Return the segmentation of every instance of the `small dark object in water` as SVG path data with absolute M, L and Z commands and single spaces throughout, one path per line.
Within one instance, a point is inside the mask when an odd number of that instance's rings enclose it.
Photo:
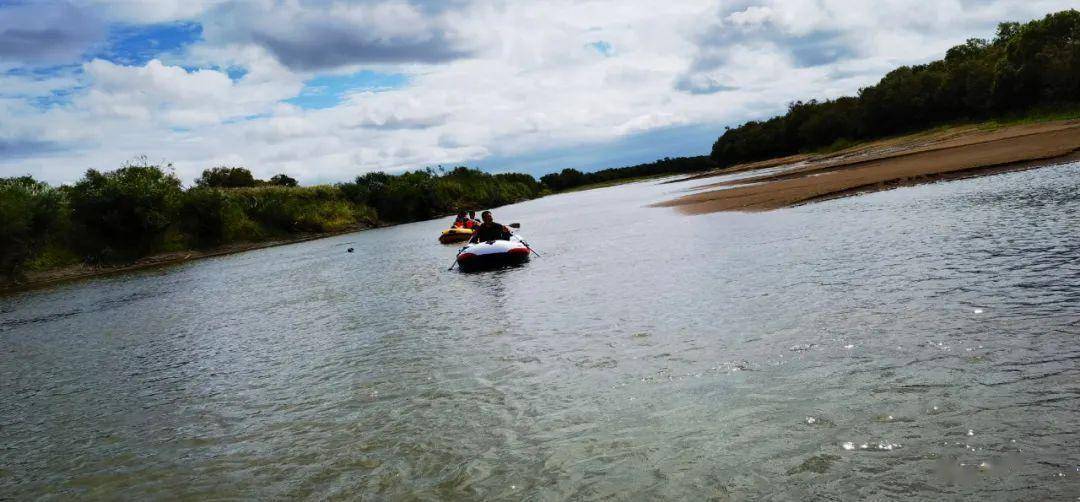
M 787 471 L 788 476 L 794 475 L 805 472 L 823 474 L 828 471 L 831 465 L 835 462 L 842 459 L 841 457 L 834 455 L 823 454 L 808 458 L 800 465 L 792 468 Z
M 347 249 L 348 254 L 349 253 L 353 253 L 354 252 L 354 248 L 351 247 Z

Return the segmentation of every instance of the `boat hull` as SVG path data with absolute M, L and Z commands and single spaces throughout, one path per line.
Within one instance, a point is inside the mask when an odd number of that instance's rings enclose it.
M 523 264 L 529 260 L 531 251 L 520 239 L 515 236 L 508 240 L 500 240 L 484 242 L 473 244 L 462 249 L 457 258 L 457 262 L 459 269 L 466 272 L 488 270 Z

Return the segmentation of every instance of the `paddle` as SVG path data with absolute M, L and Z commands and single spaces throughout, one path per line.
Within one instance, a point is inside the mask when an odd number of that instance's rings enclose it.
M 468 246 L 466 246 L 459 249 L 459 250 L 455 257 L 455 259 L 451 266 L 447 270 L 452 272 L 453 268 L 457 265 L 457 259 L 460 255 Z
M 534 254 L 539 257 L 542 256 L 532 248 L 530 244 L 522 239 L 521 242 Z M 511 223 L 511 224 L 507 226 L 511 227 L 509 228 L 520 229 L 521 226 L 520 223 Z

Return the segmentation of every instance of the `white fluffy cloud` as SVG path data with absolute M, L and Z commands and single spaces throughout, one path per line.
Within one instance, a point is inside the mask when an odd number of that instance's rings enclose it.
M 892 67 L 940 57 L 946 48 L 973 36 L 991 36 L 997 21 L 1030 19 L 1070 6 L 1067 0 L 943 0 L 929 9 L 923 1 L 891 0 L 870 4 L 848 0 L 799 0 L 644 2 L 612 0 L 511 3 L 493 0 L 438 2 L 290 2 L 88 2 L 77 6 L 106 21 L 127 23 L 196 22 L 203 26 L 201 41 L 136 66 L 87 57 L 71 70 L 42 74 L 29 71 L 30 63 L 0 65 L 0 176 L 30 173 L 56 183 L 73 181 L 87 168 L 109 169 L 138 154 L 173 162 L 179 174 L 190 182 L 203 169 L 217 164 L 246 165 L 262 177 L 285 171 L 305 182 L 342 180 L 375 168 L 390 170 L 474 162 L 487 158 L 512 159 L 545 151 L 590 145 L 600 151 L 621 139 L 673 127 L 709 125 L 717 128 L 782 111 L 788 100 L 839 96 L 873 82 Z M 288 103 L 311 78 L 347 75 L 361 70 L 408 75 L 406 85 L 388 91 L 345 90 L 337 106 L 310 110 Z M 707 152 L 707 142 L 695 152 L 674 152 L 657 144 L 654 156 Z
M 248 74 L 238 82 L 233 82 L 228 75 L 220 71 L 204 69 L 190 71 L 178 66 L 168 66 L 154 59 L 143 66 L 123 66 L 100 60 L 94 60 L 84 65 L 85 74 L 90 84 L 88 91 L 76 101 L 76 106 L 88 110 L 93 116 L 108 120 L 118 119 L 146 125 L 170 128 L 188 128 L 220 124 L 229 120 L 269 112 L 276 102 L 294 96 L 303 86 L 298 79 L 259 83 L 257 74 Z

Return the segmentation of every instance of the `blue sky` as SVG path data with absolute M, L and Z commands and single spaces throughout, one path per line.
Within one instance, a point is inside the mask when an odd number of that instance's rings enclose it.
M 343 75 L 320 75 L 304 82 L 304 87 L 299 95 L 285 101 L 307 109 L 318 109 L 331 108 L 340 104 L 347 93 L 364 92 L 376 92 L 399 89 L 407 85 L 409 77 L 400 73 L 382 73 L 370 70 L 362 70 L 357 72 Z
M 691 125 L 663 128 L 629 135 L 613 141 L 598 149 L 593 143 L 533 152 L 508 158 L 494 156 L 477 161 L 477 166 L 492 171 L 506 170 L 506 166 L 513 165 L 515 170 L 539 176 L 568 167 L 584 171 L 595 170 L 618 166 L 625 166 L 651 162 L 661 158 L 706 154 L 717 137 L 716 127 L 709 125 Z
M 517 170 L 539 175 L 569 167 L 587 170 L 645 162 L 666 156 L 706 154 L 723 127 L 780 113 L 790 100 L 850 95 L 898 65 L 928 62 L 969 37 L 992 35 L 998 21 L 1025 21 L 1072 6 L 1068 0 L 941 0 L 928 17 L 923 1 L 901 0 L 873 4 L 852 0 L 692 0 L 664 3 L 611 0 L 512 3 L 504 0 L 238 1 L 163 0 L 144 2 L 98 0 L 93 2 L 0 2 L 0 176 L 29 174 L 54 183 L 74 182 L 88 168 L 111 169 L 140 154 L 171 163 L 186 182 L 215 165 L 245 165 L 264 178 L 283 171 L 307 183 L 340 181 L 373 170 L 397 171 L 439 165 L 471 165 L 498 172 Z
M 84 57 L 104 59 L 118 64 L 131 65 L 143 65 L 152 59 L 164 57 L 171 54 L 177 55 L 186 47 L 202 40 L 202 26 L 198 22 L 184 21 L 146 25 L 128 24 L 114 24 L 109 26 L 107 38 L 100 50 L 90 52 Z

